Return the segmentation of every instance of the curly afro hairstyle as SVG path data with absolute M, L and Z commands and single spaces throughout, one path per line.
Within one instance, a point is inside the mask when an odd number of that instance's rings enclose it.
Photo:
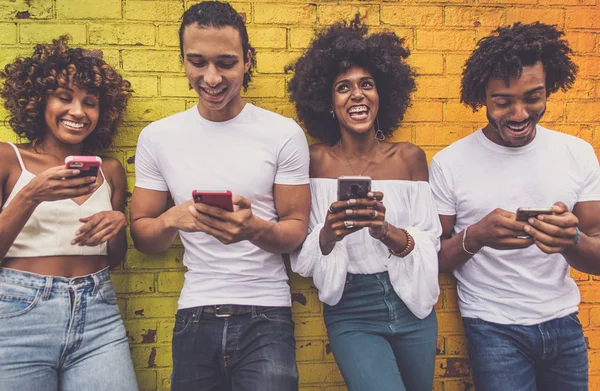
M 61 36 L 50 44 L 37 44 L 31 57 L 17 59 L 12 63 L 8 64 L 0 74 L 5 82 L 0 94 L 4 101 L 4 106 L 9 112 L 9 124 L 18 135 L 26 138 L 33 142 L 41 140 L 47 131 L 44 114 L 48 95 L 58 88 L 74 85 L 98 96 L 100 113 L 96 129 L 83 141 L 83 151 L 100 151 L 110 146 L 114 135 L 132 91 L 130 83 L 122 78 L 115 70 L 93 52 L 78 48 L 68 48 L 68 36 Z
M 368 29 L 362 23 L 358 13 L 351 22 L 339 22 L 319 32 L 303 56 L 286 69 L 296 71 L 289 85 L 290 98 L 295 104 L 299 119 L 305 126 L 311 136 L 332 145 L 338 142 L 341 136 L 339 124 L 330 114 L 332 103 L 332 86 L 336 77 L 354 66 L 362 67 L 374 77 L 379 97 L 379 109 L 378 113 L 379 127 L 386 136 L 390 136 L 398 126 L 410 104 L 410 95 L 415 89 L 415 81 L 414 72 L 404 60 L 409 56 L 409 50 L 403 46 L 404 40 L 391 32 L 376 33 L 368 36 Z
M 536 22 L 532 24 L 516 23 L 512 26 L 499 28 L 492 34 L 480 40 L 477 47 L 466 62 L 462 75 L 461 88 L 461 102 L 471 107 L 474 111 L 485 104 L 485 89 L 490 78 L 503 79 L 508 87 L 511 76 L 520 77 L 524 66 L 530 66 L 542 61 L 546 75 L 546 90 L 548 96 L 562 88 L 563 92 L 571 87 L 576 77 L 577 67 L 570 58 L 572 51 L 565 40 L 560 39 L 564 33 L 553 26 Z
M 250 60 L 250 69 L 244 74 L 243 85 L 244 91 L 246 91 L 251 80 L 254 66 L 256 65 L 255 49 L 251 46 L 243 17 L 227 2 L 215 1 L 204 1 L 191 6 L 183 15 L 179 31 L 180 54 L 182 59 L 184 59 L 183 46 L 183 36 L 185 28 L 189 25 L 194 25 L 200 28 L 212 27 L 217 28 L 222 28 L 228 26 L 232 27 L 239 32 L 242 45 L 242 49 L 245 63 L 248 50 L 252 53 Z

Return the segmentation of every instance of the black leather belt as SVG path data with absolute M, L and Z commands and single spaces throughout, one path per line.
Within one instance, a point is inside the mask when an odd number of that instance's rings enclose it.
M 213 314 L 217 317 L 227 317 L 239 315 L 243 315 L 251 313 L 254 311 L 259 311 L 266 308 L 262 306 L 240 305 L 215 305 L 213 306 L 203 306 L 202 312 L 207 313 Z

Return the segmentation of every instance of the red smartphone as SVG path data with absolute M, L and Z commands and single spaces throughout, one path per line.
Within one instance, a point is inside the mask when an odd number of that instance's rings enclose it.
M 194 202 L 199 203 L 203 203 L 209 205 L 218 207 L 230 212 L 233 212 L 232 194 L 230 190 L 224 191 L 202 191 L 194 190 L 192 195 Z
M 522 207 L 517 209 L 516 216 L 516 221 L 527 221 L 531 217 L 535 217 L 541 214 L 554 214 L 554 212 L 549 208 Z
M 340 176 L 337 181 L 338 187 L 338 200 L 346 200 L 360 198 L 367 198 L 367 194 L 371 191 L 371 178 L 367 176 Z
M 80 170 L 80 174 L 72 178 L 88 177 L 92 176 L 97 177 L 99 169 L 102 163 L 102 159 L 97 156 L 68 156 L 65 160 L 65 169 L 75 169 Z

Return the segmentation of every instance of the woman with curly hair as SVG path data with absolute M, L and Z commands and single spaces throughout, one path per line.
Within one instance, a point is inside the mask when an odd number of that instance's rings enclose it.
M 412 143 L 394 143 L 385 141 L 398 126 L 410 102 L 410 95 L 415 88 L 414 74 L 405 61 L 409 54 L 401 38 L 390 32 L 370 34 L 357 17 L 350 23 L 339 23 L 318 34 L 305 54 L 291 67 L 296 71 L 289 88 L 299 116 L 310 135 L 322 141 L 311 146 L 311 162 L 310 167 L 312 202 L 310 233 L 300 250 L 292 255 L 292 269 L 303 276 L 312 276 L 324 306 L 324 317 L 332 350 L 349 390 L 432 390 L 437 334 L 437 322 L 433 307 L 439 297 L 437 258 L 441 230 L 429 185 L 425 153 Z M 368 176 L 373 179 L 371 191 L 363 198 L 356 197 L 341 201 L 335 196 L 339 176 Z
M 9 113 L 9 123 L 18 135 L 29 140 L 25 144 L 0 143 L 0 198 L 3 206 L 0 215 L 0 315 L 2 332 L 0 336 L 0 377 L 3 390 L 138 390 L 126 335 L 107 267 L 122 262 L 127 246 L 125 234 L 126 219 L 123 213 L 126 183 L 123 167 L 118 160 L 104 156 L 97 176 L 81 176 L 79 170 L 64 168 L 67 156 L 92 156 L 110 145 L 131 92 L 129 83 L 94 53 L 68 47 L 66 37 L 61 37 L 50 44 L 37 44 L 31 57 L 20 58 L 7 65 L 0 74 L 5 81 L 0 94 Z

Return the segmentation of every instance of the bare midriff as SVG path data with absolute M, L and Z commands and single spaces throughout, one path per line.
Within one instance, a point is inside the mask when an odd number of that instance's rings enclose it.
M 55 256 L 6 258 L 2 260 L 0 266 L 4 267 L 37 274 L 70 278 L 91 274 L 101 270 L 109 265 L 107 256 L 103 255 L 89 255 L 81 256 L 78 255 L 74 256 Z

